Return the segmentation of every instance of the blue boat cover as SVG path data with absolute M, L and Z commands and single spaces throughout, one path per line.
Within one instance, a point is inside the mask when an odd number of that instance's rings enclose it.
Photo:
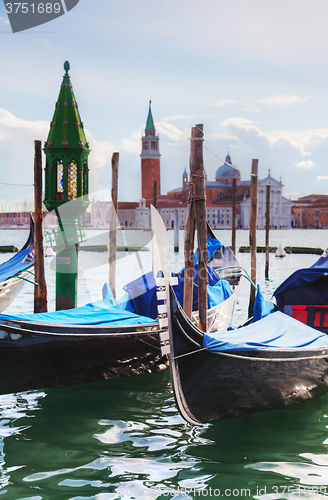
M 284 348 L 291 349 L 306 349 L 328 347 L 328 335 L 314 329 L 279 311 L 276 311 L 257 322 L 235 330 L 222 333 L 218 333 L 204 334 L 203 348 L 204 347 L 211 351 L 221 351 L 256 350 Z
M 259 321 L 261 319 L 265 317 L 269 314 L 274 311 L 275 307 L 275 305 L 271 302 L 265 299 L 264 299 L 259 283 L 257 286 L 257 292 L 255 298 L 253 312 L 253 322 Z
M 34 250 L 30 248 L 25 248 L 16 253 L 12 258 L 0 265 L 0 284 L 6 280 L 10 277 L 15 275 L 21 271 L 26 269 L 33 265 L 34 261 Z
M 207 237 L 207 261 L 211 261 L 210 260 L 219 248 L 223 247 L 224 246 L 219 240 L 212 238 Z M 198 249 L 197 249 L 194 254 L 194 264 L 198 264 Z
M 309 268 L 301 269 L 296 271 L 283 282 L 276 290 L 273 295 L 276 299 L 277 305 L 279 309 L 283 309 L 284 305 L 326 305 L 328 302 L 328 294 L 327 279 L 326 275 L 328 274 L 328 257 L 327 252 L 324 252 L 322 256 Z
M 27 321 L 59 325 L 110 325 L 131 325 L 149 323 L 154 323 L 155 321 L 148 317 L 140 316 L 131 312 L 122 309 L 101 300 L 94 303 L 89 303 L 82 307 L 68 310 L 64 310 L 44 313 L 12 315 L 0 314 L 0 320 Z
M 103 284 L 102 292 L 103 300 L 108 303 L 114 305 L 119 308 L 130 312 L 134 312 L 134 307 L 131 301 L 128 293 L 126 293 L 120 298 L 119 299 L 115 299 L 108 283 Z
M 130 299 L 134 306 L 135 310 L 138 314 L 144 315 L 156 319 L 158 314 L 157 309 L 158 301 L 156 295 L 156 287 L 153 272 L 151 271 L 139 277 L 135 280 L 129 283 L 123 287 L 125 291 L 129 293 Z M 219 276 L 214 269 L 208 266 L 208 307 L 210 308 L 222 302 L 232 294 L 230 284 L 225 280 L 221 280 Z M 173 287 L 180 304 L 183 305 L 184 285 L 184 270 L 177 274 L 171 273 L 178 278 L 178 284 Z M 193 306 L 193 310 L 198 310 L 198 264 L 194 266 Z
M 20 251 L 15 254 L 12 258 L 0 265 L 0 283 L 4 282 L 9 278 L 30 267 L 34 264 L 34 222 L 32 216 L 30 216 L 30 230 L 28 238 L 25 244 Z

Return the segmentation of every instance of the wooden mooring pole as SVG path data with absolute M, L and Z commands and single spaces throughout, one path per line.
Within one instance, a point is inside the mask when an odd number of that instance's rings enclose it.
M 236 180 L 234 177 L 232 184 L 232 241 L 231 249 L 234 254 L 236 253 Z
M 250 211 L 249 234 L 250 249 L 251 265 L 251 279 L 255 285 L 256 283 L 256 240 L 257 218 L 257 197 L 258 175 L 258 159 L 252 159 L 252 170 L 250 192 Z M 253 312 L 255 297 L 255 289 L 251 284 L 250 293 L 250 297 L 248 314 L 249 318 L 253 316 Z
M 47 289 L 45 276 L 44 257 L 43 234 L 42 194 L 42 164 L 41 141 L 36 140 L 34 143 L 35 152 L 34 167 L 34 196 L 35 200 L 34 229 L 34 251 L 35 255 L 34 270 L 35 276 L 34 280 L 37 284 L 34 289 L 34 313 L 47 312 Z
M 180 210 L 176 209 L 174 211 L 174 252 L 178 253 L 179 251 L 179 231 L 180 227 L 179 220 L 179 211 Z
M 186 226 L 184 250 L 185 262 L 184 285 L 184 300 L 183 307 L 186 314 L 190 319 L 192 314 L 193 292 L 194 263 L 194 244 L 196 223 L 195 208 L 193 200 L 194 196 L 194 185 L 190 182 L 189 189 L 189 196 L 188 203 L 189 205 L 187 222 Z M 190 152 L 190 161 L 192 156 Z
M 207 270 L 207 244 L 206 209 L 205 186 L 205 175 L 203 157 L 203 124 L 198 124 L 192 128 L 191 143 L 191 152 L 193 152 L 190 163 L 191 175 L 191 179 L 194 184 L 194 199 L 196 218 L 196 222 L 198 242 L 198 298 L 199 320 L 199 329 L 205 332 L 207 331 L 207 285 L 208 281 Z
M 269 279 L 269 243 L 270 221 L 270 185 L 267 185 L 266 188 L 266 229 L 265 250 L 266 258 L 265 267 L 265 279 Z
M 117 233 L 117 221 L 118 179 L 119 153 L 115 152 L 112 156 L 112 181 L 111 198 L 110 221 L 110 237 L 109 260 L 109 285 L 112 292 L 115 299 L 116 297 L 116 260 L 117 238 L 116 231 Z

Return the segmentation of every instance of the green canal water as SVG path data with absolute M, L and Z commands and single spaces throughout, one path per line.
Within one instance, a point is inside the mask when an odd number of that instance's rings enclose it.
M 320 498 L 328 495 L 328 396 L 288 408 L 238 418 L 198 427 L 186 423 L 177 411 L 171 387 L 169 372 L 76 386 L 0 396 L 0 498 L 18 500 L 83 500 L 191 498 L 253 498 L 265 500 L 283 498 Z M 108 268 L 91 252 L 80 252 L 81 271 L 79 277 L 79 303 L 100 299 L 102 285 L 107 280 Z M 258 257 L 258 280 L 266 297 L 270 297 L 272 292 L 284 278 L 299 267 L 307 267 L 316 261 L 316 256 L 291 255 L 283 259 L 270 258 L 270 281 L 264 282 L 264 257 Z M 325 249 L 328 239 L 328 232 L 319 230 L 287 231 L 271 232 L 270 244 L 320 246 Z M 143 252 L 139 258 L 126 256 L 118 261 L 118 288 L 140 274 L 140 270 L 149 271 L 151 264 L 151 252 Z M 33 307 L 33 286 L 28 284 L 6 312 L 31 312 Z M 244 282 L 236 308 L 234 324 L 245 321 L 250 286 Z M 1 243 L 22 245 L 26 236 L 25 231 L 0 231 Z M 51 258 L 46 263 L 50 309 L 54 307 L 54 274 L 51 268 Z M 182 251 L 171 259 L 175 271 L 182 266 Z M 248 234 L 240 230 L 237 235 L 238 245 L 247 244 Z M 218 234 L 224 244 L 230 244 L 230 232 L 223 231 Z M 249 270 L 249 256 L 239 255 L 242 265 Z M 264 232 L 258 232 L 258 245 L 264 240 Z M 2 255 L 0 261 L 8 260 L 10 254 Z M 174 236 L 169 232 L 171 244 Z

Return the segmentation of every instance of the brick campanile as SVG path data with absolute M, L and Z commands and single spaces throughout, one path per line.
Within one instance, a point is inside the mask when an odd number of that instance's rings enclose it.
M 142 198 L 149 199 L 153 199 L 153 189 L 154 181 L 157 181 L 157 195 L 161 196 L 160 181 L 160 164 L 159 141 L 159 137 L 156 133 L 151 110 L 151 100 L 149 103 L 149 110 L 145 130 L 145 134 L 142 138 L 141 166 L 142 186 Z

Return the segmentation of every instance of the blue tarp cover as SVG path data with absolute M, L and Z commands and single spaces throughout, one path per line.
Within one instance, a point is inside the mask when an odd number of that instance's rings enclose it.
M 327 284 L 320 279 L 323 275 L 328 274 L 328 257 L 326 251 L 310 268 L 300 269 L 296 271 L 285 280 L 276 290 L 273 295 L 276 299 L 278 308 L 282 309 L 285 304 L 306 305 L 314 304 L 318 305 L 327 303 Z
M 4 282 L 8 278 L 33 265 L 34 261 L 34 250 L 30 248 L 26 248 L 21 250 L 15 254 L 12 258 L 0 265 L 0 283 Z
M 207 260 L 209 261 L 220 247 L 224 246 L 219 240 L 212 238 L 207 238 Z M 194 264 L 198 264 L 198 249 L 197 249 L 194 254 Z
M 109 304 L 111 304 L 122 309 L 130 312 L 134 312 L 134 307 L 131 301 L 128 293 L 125 293 L 121 298 L 117 299 L 115 299 L 108 283 L 104 283 L 102 291 L 103 300 Z
M 304 287 L 320 278 L 323 274 L 328 273 L 328 257 L 325 251 L 324 253 L 310 268 L 300 269 L 296 271 L 285 280 L 276 290 L 273 295 L 275 296 L 280 293 L 285 292 L 292 289 L 296 287 Z
M 103 301 L 96 301 L 98 302 L 88 304 L 82 307 L 74 309 L 43 313 L 30 314 L 12 315 L 0 314 L 0 320 L 31 321 L 41 323 L 64 325 L 129 325 L 149 323 L 154 323 L 155 321 L 148 317 L 141 316 L 112 305 Z
M 128 293 L 137 313 L 156 319 L 158 314 L 157 309 L 158 302 L 156 295 L 156 287 L 153 272 L 149 272 L 124 286 L 124 290 Z M 226 280 L 221 280 L 213 268 L 208 265 L 208 307 L 211 308 L 227 299 L 232 293 L 230 285 Z M 173 287 L 180 305 L 183 305 L 184 283 L 184 270 L 178 274 L 172 274 L 178 278 L 178 285 Z M 194 269 L 193 306 L 193 310 L 198 310 L 198 265 L 195 265 Z
M 253 313 L 253 322 L 259 321 L 261 319 L 265 317 L 269 314 L 275 309 L 275 305 L 271 302 L 265 299 L 264 299 L 259 283 L 257 286 L 257 291 L 254 304 Z
M 204 339 L 203 346 L 212 351 L 260 350 L 265 349 L 276 348 L 302 348 L 307 349 L 324 347 L 328 347 L 328 336 L 320 331 L 316 330 L 281 312 L 277 311 L 269 315 L 257 322 L 235 330 L 222 333 L 213 334 L 204 334 Z

